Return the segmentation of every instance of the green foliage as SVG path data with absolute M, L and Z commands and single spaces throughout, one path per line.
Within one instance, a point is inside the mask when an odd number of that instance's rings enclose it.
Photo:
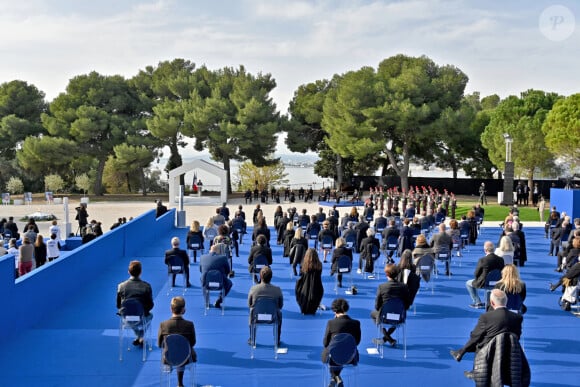
M 75 184 L 78 189 L 82 190 L 85 195 L 88 192 L 90 188 L 92 183 L 88 175 L 89 174 L 84 173 L 75 177 Z
M 7 158 L 14 158 L 15 151 L 23 140 L 29 136 L 45 133 L 40 121 L 40 116 L 47 108 L 46 102 L 44 101 L 45 95 L 34 86 L 30 85 L 23 81 L 15 80 L 0 85 L 0 156 Z
M 558 100 L 554 105 L 548 114 L 542 127 L 542 131 L 545 135 L 546 145 L 551 152 L 568 163 L 574 168 L 580 165 L 580 94 L 574 94 L 566 98 Z
M 24 192 L 24 186 L 22 180 L 18 177 L 11 177 L 6 184 L 6 189 L 9 193 L 14 194 L 19 194 Z
M 58 192 L 63 190 L 65 185 L 65 183 L 61 176 L 60 176 L 56 174 L 53 174 L 45 176 L 44 180 L 45 186 L 47 191 L 51 191 Z
M 71 164 L 74 159 L 79 156 L 79 147 L 76 141 L 69 139 L 58 137 L 45 136 L 41 137 L 29 137 L 24 140 L 21 148 L 16 155 L 18 162 L 22 168 L 38 178 L 49 172 L 65 175 L 71 172 Z
M 221 161 L 228 173 L 228 192 L 231 192 L 230 177 L 230 160 L 244 161 L 249 159 L 255 166 L 265 166 L 276 162 L 271 157 L 277 142 L 276 134 L 280 129 L 280 118 L 269 94 L 277 86 L 270 74 L 253 76 L 242 67 L 236 69 L 228 68 L 215 72 L 211 84 L 211 95 L 205 99 L 198 91 L 194 92 L 185 109 L 184 122 L 185 120 L 184 133 L 195 138 L 195 150 L 207 149 L 214 160 Z
M 520 97 L 511 96 L 502 101 L 491 115 L 490 122 L 481 136 L 482 145 L 488 149 L 490 160 L 503 171 L 505 162 L 505 147 L 504 133 L 508 134 L 513 138 L 512 149 L 512 160 L 514 164 L 516 175 L 524 173 L 531 181 L 536 168 L 548 168 L 552 165 L 554 158 L 553 154 L 546 147 L 544 134 L 541 129 L 547 115 L 556 101 L 560 98 L 557 94 L 534 90 L 529 90 L 522 93 Z
M 322 127 L 328 134 L 326 141 L 332 150 L 344 157 L 352 157 L 356 160 L 381 160 L 388 157 L 390 165 L 401 178 L 402 188 L 408 189 L 409 164 L 412 156 L 421 159 L 436 147 L 440 135 L 435 124 L 445 109 L 455 109 L 459 108 L 464 89 L 467 82 L 467 76 L 454 66 L 437 66 L 433 61 L 426 57 L 413 58 L 398 54 L 381 62 L 376 70 L 366 67 L 356 71 L 349 72 L 336 79 L 336 87 L 329 91 L 324 104 Z M 387 146 L 390 139 L 393 145 L 391 149 Z
M 284 166 L 280 160 L 270 165 L 259 167 L 256 166 L 249 161 L 244 161 L 239 167 L 237 178 L 238 182 L 238 186 L 241 191 L 249 189 L 253 190 L 258 182 L 258 189 L 283 186 L 288 183 L 287 175 Z

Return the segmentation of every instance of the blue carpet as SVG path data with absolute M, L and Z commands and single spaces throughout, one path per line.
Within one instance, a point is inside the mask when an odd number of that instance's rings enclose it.
M 81 386 L 85 387 L 158 386 L 160 376 L 160 351 L 156 346 L 143 363 L 139 351 L 126 352 L 123 363 L 118 360 L 118 324 L 115 307 L 116 284 L 125 279 L 128 262 L 133 259 L 141 259 L 144 267 L 143 278 L 151 283 L 155 294 L 153 333 L 155 337 L 159 322 L 169 317 L 168 279 L 162 257 L 172 235 L 160 235 L 157 241 L 151 241 L 138 256 L 127 257 L 95 276 L 88 275 L 85 287 L 40 324 L 3 343 L 0 353 L 1 386 Z M 197 385 L 202 386 L 313 386 L 322 384 L 322 368 L 320 357 L 324 327 L 333 312 L 325 311 L 315 316 L 302 316 L 294 299 L 294 284 L 287 261 L 281 257 L 282 247 L 274 246 L 273 283 L 282 287 L 285 299 L 282 341 L 289 352 L 274 360 L 271 329 L 259 328 L 256 358 L 252 360 L 246 341 L 249 335 L 248 324 L 247 293 L 251 285 L 246 262 L 250 243 L 241 245 L 240 258 L 234 258 L 235 277 L 232 291 L 227 299 L 225 317 L 213 308 L 205 317 L 196 264 L 192 268 L 192 281 L 196 287 L 187 291 L 187 318 L 194 321 L 197 333 Z M 353 275 L 360 294 L 346 297 L 351 304 L 351 316 L 362 321 L 363 336 L 360 346 L 359 385 L 421 386 L 469 386 L 474 384 L 463 377 L 463 370 L 471 369 L 473 354 L 468 354 L 460 364 L 449 356 L 449 349 L 463 346 L 481 311 L 468 308 L 469 300 L 464 284 L 471 277 L 477 260 L 482 254 L 484 240 L 498 241 L 499 228 L 486 228 L 476 246 L 472 246 L 461 261 L 453 262 L 451 279 L 444 277 L 435 278 L 433 295 L 429 289 L 422 289 L 416 299 L 416 315 L 411 308 L 407 321 L 408 358 L 404 360 L 402 346 L 385 349 L 385 359 L 366 353 L 377 330 L 369 317 L 379 280 L 363 280 L 359 275 Z M 532 369 L 532 386 L 576 386 L 580 378 L 580 357 L 579 320 L 574 315 L 560 310 L 557 303 L 558 294 L 548 292 L 548 282 L 557 280 L 554 258 L 547 256 L 548 242 L 543 236 L 543 229 L 525 229 L 528 241 L 529 262 L 521 271 L 528 288 L 528 312 L 525 316 L 523 344 Z M 324 304 L 329 305 L 335 297 L 327 263 L 324 272 L 325 289 Z M 184 239 L 186 230 L 177 230 L 176 234 Z M 9 318 L 11 311 L 5 310 L 2 318 Z

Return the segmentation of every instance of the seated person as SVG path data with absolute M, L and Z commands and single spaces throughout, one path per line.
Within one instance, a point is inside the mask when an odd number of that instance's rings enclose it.
M 141 280 L 142 266 L 140 261 L 135 260 L 130 262 L 128 270 L 130 277 L 129 279 L 119 284 L 117 288 L 116 306 L 120 313 L 124 301 L 130 299 L 135 299 L 139 301 L 143 307 L 144 313 L 145 314 L 143 324 L 148 325 L 154 316 L 150 313 L 154 305 L 152 294 L 152 290 L 150 284 Z M 133 341 L 133 345 L 138 346 L 144 346 L 144 331 L 139 326 L 135 326 L 133 329 L 137 338 Z
M 186 286 L 189 287 L 191 286 L 189 279 L 189 257 L 186 251 L 179 248 L 180 243 L 180 239 L 177 237 L 173 237 L 171 240 L 172 249 L 165 251 L 165 264 L 169 265 L 170 261 L 170 257 L 174 256 L 180 258 L 183 265 L 185 275 L 186 279 Z M 176 274 L 172 274 L 172 287 L 175 287 L 175 282 Z
M 172 298 L 170 306 L 172 317 L 168 320 L 161 322 L 158 331 L 158 346 L 164 349 L 163 345 L 166 335 L 178 334 L 184 337 L 189 341 L 191 347 L 191 355 L 190 362 L 197 362 L 197 354 L 193 348 L 196 343 L 196 339 L 195 328 L 193 322 L 183 318 L 185 311 L 185 299 L 179 296 Z M 184 372 L 184 367 L 176 367 L 178 386 L 184 386 L 183 382 Z M 161 358 L 165 359 L 165 350 Z
M 474 274 L 474 279 L 466 281 L 466 287 L 473 303 L 468 306 L 477 309 L 484 308 L 484 305 L 479 297 L 477 289 L 482 288 L 484 286 L 488 273 L 495 269 L 502 270 L 504 266 L 504 259 L 494 254 L 495 246 L 491 241 L 486 241 L 484 244 L 484 251 L 487 255 L 479 259 Z
M 323 339 L 323 344 L 324 348 L 322 352 L 322 362 L 325 363 L 329 361 L 328 357 L 329 353 L 329 345 L 331 342 L 333 336 L 342 333 L 347 333 L 353 336 L 357 345 L 360 344 L 361 338 L 361 332 L 360 323 L 358 320 L 350 318 L 347 314 L 349 307 L 348 303 L 344 298 L 339 298 L 332 301 L 331 308 L 334 313 L 334 318 L 328 321 L 326 327 Z M 342 386 L 343 384 L 340 374 L 343 368 L 338 366 L 331 361 L 330 365 L 331 383 L 336 386 Z M 350 364 L 357 364 L 359 359 L 358 349 L 357 352 Z
M 271 248 L 267 246 L 267 242 L 266 238 L 263 234 L 259 234 L 256 240 L 256 245 L 251 248 L 249 253 L 248 260 L 248 268 L 250 273 L 253 272 L 254 266 L 254 259 L 259 256 L 262 255 L 266 257 L 268 266 L 272 265 L 273 258 L 272 257 L 272 252 Z
M 281 330 L 282 322 L 283 295 L 280 287 L 271 285 L 272 271 L 269 266 L 265 266 L 260 271 L 261 282 L 253 286 L 250 290 L 248 296 L 248 305 L 250 308 L 250 330 L 251 328 L 251 320 L 252 310 L 258 298 L 269 298 L 273 299 L 277 302 L 278 308 L 277 318 L 278 326 L 278 330 L 277 345 L 280 345 Z M 248 345 L 254 345 L 251 340 L 253 336 L 255 339 L 255 332 L 250 332 L 250 339 L 248 339 Z
M 388 281 L 378 286 L 375 302 L 375 309 L 371 313 L 371 317 L 375 323 L 379 322 L 381 308 L 388 300 L 395 298 L 402 299 L 405 309 L 409 308 L 411 304 L 411 299 L 407 285 L 396 280 L 399 273 L 398 267 L 394 264 L 387 264 L 385 267 L 385 273 Z M 383 327 L 383 335 L 382 342 L 388 342 L 393 348 L 396 344 L 396 340 L 392 338 L 392 334 L 396 329 L 396 327 L 390 327 L 388 330 Z M 375 344 L 377 339 L 374 339 Z
M 202 288 L 206 283 L 206 276 L 208 271 L 213 270 L 217 270 L 222 274 L 222 278 L 224 285 L 225 296 L 227 296 L 233 285 L 232 281 L 227 277 L 230 272 L 230 265 L 226 256 L 218 254 L 219 248 L 216 244 L 210 247 L 210 253 L 202 255 L 200 259 L 201 283 Z M 214 304 L 214 307 L 220 308 L 223 301 L 221 294 Z

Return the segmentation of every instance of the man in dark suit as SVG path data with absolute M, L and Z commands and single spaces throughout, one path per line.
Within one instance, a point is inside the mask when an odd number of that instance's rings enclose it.
M 180 258 L 183 264 L 187 287 L 191 286 L 189 279 L 189 257 L 186 251 L 179 248 L 180 243 L 180 239 L 177 237 L 173 237 L 171 240 L 172 249 L 165 251 L 165 264 L 170 264 L 170 257 L 174 256 Z M 173 274 L 172 279 L 172 286 L 175 286 L 175 282 L 176 274 Z
M 466 352 L 477 352 L 482 348 L 497 335 L 505 332 L 513 333 L 519 338 L 521 334 L 523 317 L 519 314 L 510 311 L 506 308 L 507 298 L 505 292 L 499 289 L 494 289 L 491 294 L 490 302 L 493 309 L 481 315 L 476 326 L 472 331 L 469 339 L 463 347 L 457 350 L 450 351 L 452 357 L 459 362 Z M 473 371 L 466 371 L 465 375 L 471 379 Z
M 232 286 L 232 281 L 227 277 L 230 272 L 230 266 L 226 256 L 218 254 L 220 247 L 217 245 L 213 245 L 210 249 L 210 253 L 200 256 L 201 284 L 203 288 L 207 272 L 211 270 L 217 270 L 221 272 L 224 285 L 225 296 L 227 296 Z M 214 304 L 214 307 L 220 308 L 223 301 L 221 295 Z
M 339 298 L 332 301 L 331 308 L 334 313 L 334 319 L 328 320 L 323 339 L 323 344 L 324 348 L 322 352 L 322 359 L 323 363 L 328 362 L 329 349 L 328 347 L 333 336 L 342 333 L 347 333 L 353 336 L 357 345 L 360 344 L 361 338 L 361 330 L 359 321 L 351 318 L 347 315 L 349 308 L 348 302 L 344 298 Z M 340 374 L 342 367 L 338 367 L 331 363 L 332 368 L 330 372 L 331 376 L 331 385 L 336 386 L 343 386 L 343 383 Z M 354 364 L 358 363 L 359 356 L 358 349 L 356 355 L 350 364 Z
M 252 311 L 258 298 L 270 298 L 275 300 L 278 306 L 277 314 L 278 330 L 277 344 L 280 345 L 280 341 L 282 321 L 282 314 L 281 310 L 283 306 L 283 295 L 280 287 L 271 284 L 272 275 L 272 271 L 269 266 L 265 266 L 260 271 L 261 282 L 250 289 L 248 296 L 248 305 L 250 309 L 250 330 L 251 328 L 251 321 Z M 250 338 L 248 341 L 248 345 L 254 345 L 251 341 L 251 337 L 255 337 L 255 332 L 250 332 Z
M 193 348 L 196 343 L 196 339 L 195 328 L 193 322 L 183 318 L 185 311 L 185 299 L 179 296 L 172 298 L 170 306 L 172 314 L 172 317 L 168 320 L 161 322 L 158 332 L 158 346 L 163 348 L 163 360 L 165 357 L 166 349 L 163 344 L 166 336 L 172 334 L 178 334 L 185 337 L 189 342 L 191 347 L 191 355 L 190 362 L 196 362 L 197 358 L 196 353 Z M 177 367 L 177 374 L 178 386 L 183 386 L 184 367 Z
M 466 287 L 473 303 L 468 306 L 476 309 L 480 309 L 484 307 L 484 305 L 479 297 L 477 289 L 483 287 L 485 283 L 485 280 L 489 272 L 496 269 L 501 271 L 504 266 L 504 259 L 494 254 L 495 245 L 490 241 L 486 241 L 484 245 L 484 251 L 487 255 L 479 259 L 479 260 L 474 273 L 474 279 L 466 281 Z
M 377 292 L 375 303 L 375 309 L 371 313 L 371 318 L 376 322 L 380 317 L 380 312 L 383 305 L 388 301 L 395 298 L 401 299 L 406 309 L 410 308 L 411 302 L 411 297 L 407 285 L 396 280 L 399 273 L 398 267 L 394 264 L 390 263 L 385 266 L 385 273 L 388 281 L 379 285 Z M 396 346 L 396 340 L 392 338 L 391 334 L 395 332 L 396 327 L 390 327 L 389 330 L 383 329 L 383 342 L 387 342 L 392 346 Z
M 118 309 L 121 309 L 124 301 L 130 299 L 135 299 L 139 301 L 143 307 L 144 313 L 144 324 L 148 325 L 154 316 L 150 312 L 154 305 L 152 294 L 152 290 L 150 284 L 140 279 L 140 276 L 142 272 L 142 266 L 140 261 L 135 260 L 130 262 L 128 270 L 130 277 L 129 279 L 119 284 L 117 290 L 116 305 Z M 134 331 L 137 337 L 133 342 L 133 345 L 138 346 L 142 346 L 144 343 L 144 331 L 136 327 Z
M 439 232 L 435 234 L 432 239 L 430 244 L 433 249 L 436 259 L 439 253 L 447 252 L 448 255 L 445 261 L 445 275 L 450 275 L 450 269 L 449 267 L 451 258 L 452 244 L 452 239 L 450 235 L 446 233 L 446 226 L 443 222 L 438 225 Z
M 389 226 L 384 229 L 382 233 L 382 245 L 383 250 L 386 250 L 389 238 L 397 241 L 397 244 L 400 236 L 400 229 L 396 225 L 395 220 L 391 219 L 389 222 Z M 395 251 L 391 249 L 388 253 L 388 260 L 390 264 L 393 260 L 392 257 Z

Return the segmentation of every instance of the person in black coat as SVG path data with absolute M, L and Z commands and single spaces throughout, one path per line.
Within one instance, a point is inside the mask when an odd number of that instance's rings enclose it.
M 324 292 L 321 275 L 322 275 L 322 264 L 315 249 L 309 248 L 304 256 L 300 271 L 301 275 L 297 281 L 295 287 L 295 295 L 298 306 L 299 305 L 301 313 L 307 315 L 314 315 L 320 305 Z
M 182 259 L 183 266 L 186 278 L 186 286 L 189 287 L 191 286 L 189 278 L 189 257 L 186 251 L 179 248 L 180 243 L 180 239 L 177 237 L 173 237 L 171 240 L 172 249 L 165 251 L 165 264 L 169 264 L 169 259 L 172 255 Z M 175 280 L 176 274 L 173 274 L 172 279 L 172 286 L 175 286 Z
M 459 362 L 466 352 L 477 352 L 482 348 L 498 334 L 508 332 L 513 333 L 519 338 L 521 334 L 523 318 L 521 315 L 507 310 L 507 297 L 504 291 L 495 288 L 491 293 L 490 302 L 492 306 L 493 310 L 485 313 L 480 316 L 477 324 L 470 334 L 470 338 L 464 346 L 457 350 L 451 350 L 450 352 L 453 358 Z
M 356 224 L 355 228 L 354 228 L 357 234 L 357 241 L 355 247 L 355 252 L 359 253 L 362 251 L 361 248 L 361 244 L 363 239 L 367 237 L 367 233 L 366 233 L 369 228 L 369 224 L 365 221 L 364 216 L 360 216 L 360 221 Z
M 483 308 L 484 306 L 479 297 L 477 290 L 478 289 L 483 287 L 487 276 L 489 272 L 496 269 L 501 271 L 504 266 L 504 259 L 494 254 L 495 245 L 490 241 L 486 241 L 484 244 L 484 250 L 487 255 L 479 259 L 474 274 L 474 279 L 466 281 L 466 287 L 473 302 L 470 307 L 478 309 Z
M 329 348 L 328 348 L 333 336 L 342 333 L 347 333 L 353 336 L 357 345 L 359 345 L 361 340 L 361 334 L 360 321 L 353 319 L 347 315 L 349 308 L 348 302 L 344 298 L 339 298 L 332 301 L 331 308 L 334 313 L 334 318 L 328 321 L 326 327 L 323 339 L 323 345 L 324 347 L 321 358 L 323 363 L 328 362 Z M 342 380 L 339 376 L 343 368 L 331 363 L 332 368 L 330 372 L 332 380 L 336 386 L 342 385 Z M 352 364 L 357 364 L 359 358 L 358 349 L 351 363 Z
M 389 221 L 389 225 L 383 230 L 382 235 L 382 249 L 386 251 L 387 245 L 387 241 L 391 238 L 398 240 L 400 236 L 400 230 L 396 225 L 395 221 L 392 219 L 390 220 Z M 395 251 L 391 249 L 388 253 L 389 260 L 392 260 L 392 257 Z
M 249 270 L 250 274 L 253 271 L 254 261 L 255 258 L 261 255 L 265 256 L 267 261 L 268 266 L 272 265 L 273 260 L 272 256 L 272 252 L 271 248 L 267 246 L 266 236 L 259 234 L 256 240 L 256 245 L 251 248 L 249 253 L 248 260 Z
M 260 235 L 264 235 L 266 239 L 266 243 L 269 247 L 269 243 L 271 235 L 270 236 L 270 231 L 266 224 L 265 217 L 264 219 L 263 217 L 259 219 L 256 227 L 254 227 L 252 238 L 252 241 L 256 241 L 257 236 Z
M 366 237 L 361 242 L 360 248 L 359 263 L 358 272 L 361 273 L 363 269 L 363 261 L 365 261 L 365 271 L 371 274 L 374 270 L 374 261 L 372 257 L 372 246 L 376 246 L 378 252 L 380 249 L 380 244 L 379 240 L 375 236 L 375 232 L 374 228 L 367 228 L 366 233 Z
M 173 298 L 170 305 L 172 316 L 171 318 L 160 323 L 158 334 L 158 346 L 163 348 L 163 352 L 162 359 L 165 359 L 167 349 L 163 346 L 166 335 L 177 334 L 186 338 L 191 346 L 191 356 L 188 362 L 197 362 L 197 354 L 193 348 L 196 343 L 196 339 L 195 328 L 193 322 L 183 318 L 185 311 L 185 302 L 184 298 L 179 296 Z M 179 386 L 183 386 L 184 367 L 177 367 L 177 378 Z
M 407 285 L 396 280 L 399 273 L 398 267 L 394 264 L 387 264 L 385 267 L 385 273 L 388 281 L 378 286 L 375 302 L 375 309 L 371 313 L 371 317 L 376 323 L 380 316 L 380 312 L 383 305 L 388 301 L 395 298 L 401 299 L 406 310 L 411 306 L 411 297 Z M 383 335 L 382 342 L 388 342 L 392 346 L 396 346 L 396 340 L 392 338 L 392 334 L 396 329 L 396 327 L 390 327 L 388 330 L 383 327 Z

